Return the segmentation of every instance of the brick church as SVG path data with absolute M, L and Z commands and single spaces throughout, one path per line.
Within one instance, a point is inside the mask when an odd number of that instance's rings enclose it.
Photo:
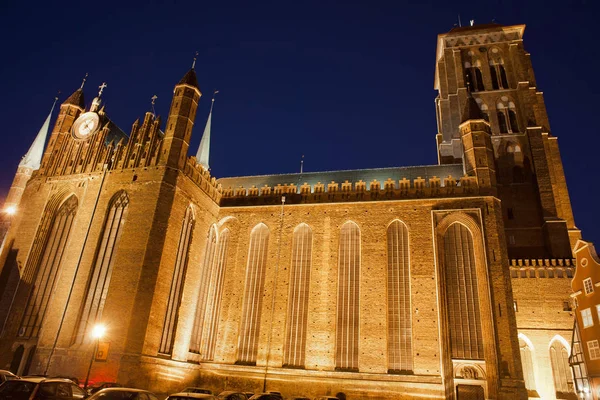
M 53 127 L 50 115 L 19 166 L 4 207 L 3 239 L 0 257 L 0 367 L 19 373 L 85 377 L 92 356 L 91 378 L 170 394 L 192 384 L 218 391 L 235 388 L 258 392 L 265 389 L 314 396 L 344 392 L 349 399 L 398 399 L 427 398 L 481 399 L 576 398 L 569 362 L 573 324 L 570 297 L 574 268 L 572 250 L 581 234 L 575 225 L 558 146 L 523 40 L 525 26 L 489 24 L 455 28 L 438 36 L 435 66 L 438 165 L 222 178 L 212 176 L 209 168 L 210 114 L 199 149 L 188 149 L 195 122 L 201 92 L 193 67 L 175 86 L 171 107 L 165 124 L 151 112 L 134 122 L 128 135 L 110 119 L 110 110 L 103 106 L 102 91 L 86 104 L 83 85 L 61 104 Z M 95 341 L 90 334 L 96 323 L 106 326 L 105 336 Z

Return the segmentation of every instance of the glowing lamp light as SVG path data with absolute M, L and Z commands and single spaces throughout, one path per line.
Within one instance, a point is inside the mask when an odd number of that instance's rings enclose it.
M 7 207 L 6 207 L 4 211 L 6 214 L 11 215 L 11 216 L 15 214 L 17 210 L 16 206 L 12 205 Z
M 101 324 L 96 324 L 92 329 L 92 337 L 95 339 L 101 339 L 104 335 L 106 332 L 106 328 L 105 326 Z

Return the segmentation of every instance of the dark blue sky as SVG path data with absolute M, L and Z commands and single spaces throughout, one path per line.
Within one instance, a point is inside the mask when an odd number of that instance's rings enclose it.
M 600 61 L 594 31 L 600 11 L 597 1 L 443 1 L 427 3 L 420 1 L 279 1 L 219 1 L 159 2 L 44 2 L 3 1 L 0 10 L 0 35 L 3 55 L 0 67 L 0 114 L 4 152 L 0 160 L 0 191 L 6 193 L 17 165 L 44 120 L 57 90 L 62 90 L 61 101 L 77 88 L 86 72 L 90 74 L 85 93 L 88 104 L 104 80 L 108 85 L 104 97 L 109 116 L 128 134 L 133 121 L 150 109 L 150 98 L 157 93 L 157 112 L 166 120 L 173 87 L 190 66 L 194 51 L 198 51 L 197 73 L 203 95 L 193 135 L 191 152 L 197 150 L 214 88 L 220 89 L 213 116 L 211 167 L 216 177 L 291 172 L 298 171 L 301 154 L 305 154 L 305 171 L 437 164 L 435 141 L 434 80 L 436 36 L 452 28 L 459 12 L 465 25 L 470 18 L 480 23 L 527 24 L 524 44 L 531 54 L 539 88 L 544 92 L 553 134 L 558 135 L 576 220 L 586 240 L 600 242 L 597 212 L 600 134 L 597 122 L 597 69 Z

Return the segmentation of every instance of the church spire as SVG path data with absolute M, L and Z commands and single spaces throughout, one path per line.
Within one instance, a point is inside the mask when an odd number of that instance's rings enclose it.
M 206 125 L 196 156 L 197 163 L 201 165 L 205 169 L 209 170 L 210 137 L 211 131 L 211 124 L 213 105 L 214 107 L 215 95 L 219 92 L 216 89 L 213 94 L 210 110 Z
M 44 123 L 38 133 L 31 146 L 28 151 L 20 162 L 19 167 L 26 167 L 35 170 L 39 169 L 44 150 L 45 141 L 48 134 L 50 122 L 52 115 L 53 110 L 58 99 L 56 96 L 51 109 Z

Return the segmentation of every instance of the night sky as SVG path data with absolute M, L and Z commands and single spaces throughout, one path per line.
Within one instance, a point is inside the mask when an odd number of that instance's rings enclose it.
M 78 88 L 86 71 L 90 75 L 84 91 L 88 107 L 103 80 L 108 86 L 103 95 L 108 116 L 128 134 L 134 120 L 150 110 L 150 97 L 158 95 L 156 111 L 165 123 L 174 86 L 190 67 L 195 50 L 199 52 L 196 70 L 203 95 L 193 133 L 190 153 L 195 153 L 203 130 L 213 89 L 220 90 L 214 108 L 210 164 L 215 177 L 298 172 L 302 153 L 305 157 L 305 171 L 314 171 L 436 164 L 434 86 L 436 36 L 453 28 L 459 12 L 464 26 L 472 18 L 477 23 L 526 24 L 525 47 L 531 54 L 539 90 L 544 92 L 553 135 L 558 136 L 577 225 L 583 232 L 583 239 L 600 243 L 597 203 L 600 167 L 597 82 L 600 61 L 595 30 L 600 14 L 599 1 L 442 1 L 425 4 L 421 1 L 273 1 L 152 2 L 138 5 L 131 1 L 32 2 L 4 0 L 0 6 L 0 39 L 3 55 L 0 67 L 0 115 L 4 152 L 0 160 L 0 193 L 6 194 L 18 164 L 42 124 L 59 89 L 61 101 Z

